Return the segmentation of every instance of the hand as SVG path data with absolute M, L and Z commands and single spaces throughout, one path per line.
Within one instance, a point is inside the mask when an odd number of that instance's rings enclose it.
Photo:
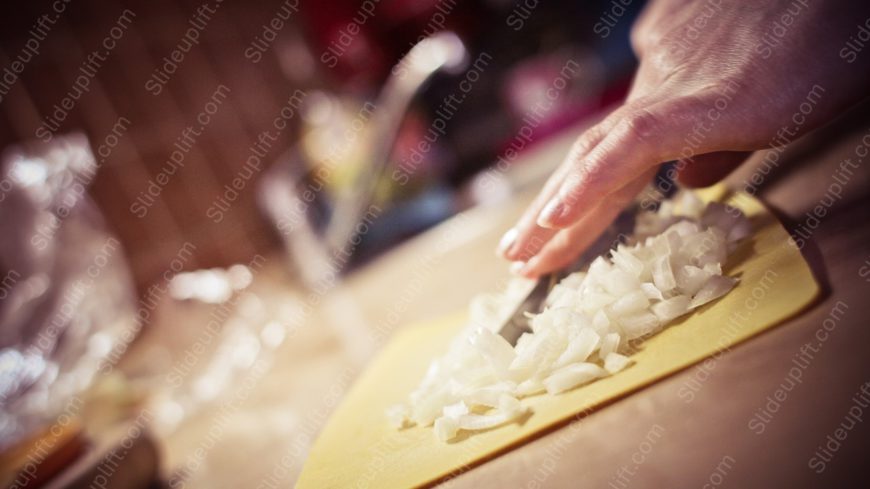
M 782 145 L 825 123 L 865 96 L 870 78 L 870 52 L 846 52 L 847 44 L 870 15 L 870 2 L 843 0 L 768 0 L 761 2 L 726 0 L 656 0 L 647 6 L 633 29 L 631 41 L 640 63 L 626 102 L 580 136 L 558 170 L 553 174 L 514 228 L 506 233 L 499 247 L 499 254 L 515 262 L 511 270 L 527 277 L 536 277 L 570 264 L 643 189 L 661 162 L 678 160 L 679 180 L 689 185 L 709 185 L 725 176 L 745 159 L 750 151 Z

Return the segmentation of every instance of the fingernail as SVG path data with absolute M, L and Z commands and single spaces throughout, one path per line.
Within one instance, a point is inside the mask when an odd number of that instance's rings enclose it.
M 565 208 L 562 200 L 557 197 L 550 200 L 538 216 L 537 223 L 540 227 L 550 228 L 554 227 L 553 223 L 563 212 Z
M 524 268 L 526 264 L 525 262 L 518 261 L 512 263 L 509 269 L 510 273 L 514 274 L 515 275 L 520 275 Z
M 506 255 L 509 250 L 513 245 L 516 241 L 518 236 L 518 231 L 516 228 L 512 228 L 504 234 L 499 243 L 497 249 L 497 253 L 502 256 Z

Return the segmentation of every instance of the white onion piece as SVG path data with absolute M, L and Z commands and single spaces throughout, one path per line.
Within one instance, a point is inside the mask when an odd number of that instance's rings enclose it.
M 442 442 L 446 442 L 455 437 L 459 429 L 460 425 L 458 420 L 446 417 L 441 417 L 434 421 L 434 432 L 437 439 Z
M 617 298 L 613 295 L 603 291 L 599 292 L 595 291 L 587 294 L 583 297 L 583 302 L 580 306 L 582 311 L 587 314 L 594 313 L 602 308 L 615 302 Z
M 646 282 L 640 285 L 640 288 L 647 298 L 651 300 L 663 300 L 664 298 L 661 291 L 652 283 Z
M 602 276 L 607 274 L 612 267 L 604 257 L 600 256 L 594 259 L 591 263 L 588 270 L 587 274 L 587 278 L 598 277 Z
M 509 375 L 508 369 L 516 357 L 516 353 L 513 347 L 501 336 L 485 328 L 480 328 L 475 336 L 472 337 L 472 344 L 478 348 L 481 353 L 490 363 L 496 371 L 497 375 L 502 378 L 507 378 Z
M 663 234 L 663 237 L 669 254 L 673 255 L 678 254 L 683 245 L 683 239 L 681 235 L 673 229 L 673 226 Z
M 621 328 L 627 339 L 632 339 L 644 336 L 657 330 L 661 326 L 661 322 L 654 314 L 647 312 L 643 312 L 626 316 L 619 318 L 619 323 Z
M 453 419 L 457 419 L 461 416 L 469 413 L 469 409 L 467 405 L 462 401 L 443 407 L 443 416 L 449 418 Z
M 600 337 L 595 331 L 590 328 L 584 328 L 568 345 L 565 351 L 559 356 L 553 367 L 560 367 L 571 363 L 580 362 L 584 362 L 598 347 L 600 341 Z
M 518 384 L 516 391 L 517 395 L 525 397 L 534 395 L 547 391 L 541 379 L 537 378 L 530 378 Z
M 724 295 L 732 289 L 737 282 L 735 278 L 724 276 L 713 276 L 698 292 L 692 299 L 689 306 L 691 310 L 716 299 Z
M 610 333 L 605 335 L 601 342 L 601 345 L 599 351 L 599 358 L 605 359 L 611 353 L 617 352 L 619 347 L 620 339 L 620 335 L 617 333 Z
M 471 414 L 461 417 L 458 421 L 459 427 L 464 430 L 485 430 L 505 423 L 513 419 L 510 413 L 497 412 L 496 414 L 487 415 Z
M 418 401 L 413 408 L 411 418 L 416 424 L 426 426 L 432 423 L 441 413 L 445 405 L 454 401 L 447 393 L 442 390 L 432 395 L 423 398 Z
M 466 404 L 490 407 L 494 407 L 498 406 L 499 399 L 501 395 L 516 392 L 518 388 L 517 384 L 513 382 L 501 382 L 491 386 L 475 389 L 462 396 L 463 400 Z
M 612 260 L 615 265 L 625 272 L 635 277 L 639 278 L 642 274 L 644 270 L 644 264 L 641 260 L 634 256 L 627 250 L 621 247 L 622 249 L 613 250 L 612 255 Z
M 612 268 L 609 272 L 599 277 L 597 277 L 604 288 L 609 294 L 615 297 L 619 297 L 632 291 L 640 287 L 640 283 L 638 278 L 626 272 L 619 268 Z
M 612 315 L 617 316 L 625 316 L 645 310 L 649 307 L 650 303 L 643 291 L 638 289 L 624 295 L 613 303 L 609 310 Z
M 616 353 L 610 353 L 605 357 L 604 366 L 605 370 L 610 374 L 614 374 L 622 370 L 628 366 L 631 361 L 629 357 Z
M 688 312 L 690 308 L 689 306 L 691 299 L 688 295 L 678 295 L 657 303 L 652 306 L 651 309 L 653 313 L 662 323 L 666 323 Z
M 500 399 L 498 408 L 494 414 L 485 415 L 471 414 L 467 414 L 460 417 L 458 421 L 459 428 L 466 430 L 482 430 L 487 429 L 512 421 L 522 415 L 524 412 L 518 400 L 512 396 L 504 395 Z
M 610 327 L 611 322 L 603 309 L 598 311 L 593 318 L 592 326 L 594 330 L 600 334 L 606 334 L 606 333 Z
M 536 333 L 531 341 L 528 342 L 528 347 L 524 349 L 517 349 L 517 356 L 510 366 L 510 370 L 516 372 L 535 372 L 547 366 L 564 350 L 567 345 L 567 338 L 560 338 L 560 333 L 552 329 L 544 329 L 540 333 Z
M 653 261 L 652 268 L 652 272 L 654 284 L 660 291 L 665 292 L 669 291 L 676 287 L 676 282 L 671 267 L 669 255 L 662 255 Z
M 531 333 L 526 332 L 521 335 L 517 341 L 515 347 L 514 347 L 516 352 L 520 352 L 529 347 L 529 345 L 535 337 L 535 335 Z
M 724 263 L 727 253 L 727 249 L 724 232 L 715 228 L 709 228 L 701 233 L 687 237 L 681 251 L 684 254 L 691 257 L 691 263 L 701 268 L 707 264 Z
M 567 307 L 577 301 L 577 292 L 575 288 L 558 283 L 551 291 L 548 295 L 545 304 L 547 307 L 558 308 Z
M 522 406 L 518 399 L 510 395 L 502 395 L 499 400 L 498 409 L 503 412 L 508 413 L 513 415 L 520 414 L 525 411 Z
M 556 371 L 544 380 L 544 384 L 548 393 L 555 394 L 571 389 L 575 387 L 589 382 L 603 376 L 607 375 L 607 371 L 595 364 L 583 362 L 566 366 Z
M 677 270 L 675 276 L 677 287 L 681 292 L 687 295 L 693 295 L 709 280 L 712 275 L 710 272 L 692 265 L 684 265 Z

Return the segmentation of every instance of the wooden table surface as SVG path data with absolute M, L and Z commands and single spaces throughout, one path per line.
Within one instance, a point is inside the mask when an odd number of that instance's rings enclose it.
M 470 488 L 493 487 L 833 487 L 833 481 L 870 479 L 863 471 L 870 443 L 870 427 L 856 418 L 870 418 L 870 397 L 859 390 L 870 378 L 870 172 L 859 158 L 870 146 L 870 105 L 864 104 L 837 124 L 791 146 L 759 187 L 759 196 L 788 221 L 810 231 L 811 238 L 804 251 L 828 290 L 825 298 L 807 312 L 717 358 L 684 371 L 452 479 L 445 485 Z M 268 355 L 268 365 L 259 370 L 255 363 L 214 400 L 172 427 L 172 410 L 160 403 L 161 390 L 151 383 L 164 466 L 178 484 L 190 487 L 289 487 L 297 477 L 309 446 L 355 375 L 390 333 L 411 323 L 458 310 L 476 293 L 498 289 L 507 278 L 506 265 L 492 253 L 498 239 L 532 197 L 542 175 L 561 158 L 573 138 L 567 134 L 530 151 L 511 180 L 525 180 L 518 196 L 500 204 L 470 210 L 415 238 L 346 277 L 345 281 L 314 296 L 288 277 L 281 257 L 270 257 L 249 290 L 266 316 L 286 314 L 286 309 L 313 307 L 302 323 L 279 320 L 288 338 Z M 134 376 L 176 365 L 182 357 L 178 345 L 166 345 L 167 337 L 196 335 L 206 321 L 209 309 L 164 301 L 158 308 L 158 320 L 125 361 L 124 368 Z M 846 158 L 856 164 L 838 198 L 824 200 L 837 169 Z M 738 186 L 762 167 L 763 152 L 728 180 Z M 819 203 L 834 200 L 817 222 L 807 216 Z M 815 453 L 829 443 L 826 453 Z

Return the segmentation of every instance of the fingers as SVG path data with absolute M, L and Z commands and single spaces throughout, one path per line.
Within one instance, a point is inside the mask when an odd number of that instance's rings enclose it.
M 647 172 L 615 193 L 607 202 L 602 202 L 570 228 L 559 231 L 552 240 L 547 243 L 540 252 L 523 265 L 516 268 L 513 272 L 529 278 L 534 278 L 564 268 L 576 260 L 578 256 L 592 244 L 612 222 L 621 211 L 626 207 L 651 179 L 655 171 L 654 169 Z
M 659 163 L 679 156 L 686 144 L 686 139 L 693 131 L 694 122 L 706 108 L 689 97 L 656 104 L 646 108 L 635 109 L 626 114 L 600 143 L 583 158 L 576 159 L 556 194 L 544 207 L 538 217 L 537 224 L 542 227 L 559 229 L 571 226 L 587 212 L 623 186 Z
M 529 278 L 536 278 L 540 276 L 565 267 L 571 263 L 587 248 L 597 239 L 619 213 L 619 209 L 609 205 L 602 205 L 597 207 L 580 221 L 570 228 L 558 231 L 553 239 L 548 242 L 538 254 L 513 270 L 517 274 Z
M 540 227 L 537 223 L 537 218 L 546 203 L 552 199 L 573 167 L 574 162 L 581 159 L 605 137 L 615 124 L 619 121 L 624 108 L 619 108 L 598 124 L 584 132 L 574 144 L 562 164 L 548 180 L 539 194 L 530 205 L 514 227 L 503 236 L 496 252 L 507 259 L 514 261 L 524 261 L 537 254 L 548 241 L 556 234 L 555 230 Z
M 741 152 L 719 151 L 696 156 L 689 160 L 681 160 L 676 164 L 679 169 L 678 180 L 683 184 L 690 187 L 705 187 L 713 184 L 724 178 L 747 159 L 751 152 Z

